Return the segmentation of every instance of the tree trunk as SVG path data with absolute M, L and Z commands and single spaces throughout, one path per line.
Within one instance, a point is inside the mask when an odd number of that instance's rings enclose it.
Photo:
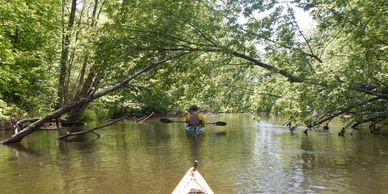
M 67 97 L 64 103 L 66 104 L 69 101 L 73 101 L 72 97 L 76 96 L 75 95 L 75 91 L 74 88 L 76 87 L 78 78 L 73 82 L 72 82 L 71 78 L 73 66 L 75 62 L 74 62 L 76 57 L 77 49 L 74 47 L 71 52 L 70 56 L 68 60 L 68 67 L 67 76 L 66 80 L 67 80 L 65 87 L 66 90 L 65 93 Z M 77 30 L 75 34 L 74 42 L 76 43 L 79 41 L 81 30 L 81 26 L 84 13 L 86 6 L 86 4 L 84 4 L 80 12 L 77 24 Z
M 74 23 L 76 9 L 76 5 L 77 1 L 76 0 L 72 0 L 71 11 L 69 18 L 68 25 L 68 27 L 65 31 L 64 24 L 63 16 L 64 12 L 64 1 L 62 1 L 62 20 L 63 24 L 62 29 L 62 47 L 60 63 L 60 72 L 58 90 L 58 97 L 57 108 L 62 107 L 66 101 L 66 92 L 67 90 L 66 85 L 67 80 L 68 66 L 69 44 L 70 46 L 71 33 Z
M 75 94 L 73 98 L 74 100 L 78 100 L 79 98 L 84 97 L 90 95 L 90 93 L 98 89 L 98 87 L 99 83 L 102 78 L 101 74 L 96 74 L 94 70 L 92 68 L 86 81 L 84 81 L 84 78 L 86 69 L 88 62 L 88 58 L 89 54 L 87 51 L 84 57 L 84 62 L 80 73 L 80 77 L 78 85 L 78 88 L 83 88 L 81 89 L 77 89 Z M 67 121 L 72 122 L 78 122 L 80 121 L 80 117 L 82 113 L 88 106 L 88 104 L 84 104 L 84 105 L 71 109 L 68 113 Z M 94 0 L 94 4 L 92 14 L 92 21 L 90 25 L 90 29 L 96 26 L 98 18 L 97 14 L 98 10 L 99 0 Z M 101 10 L 103 5 L 106 2 L 104 1 L 101 6 Z
M 93 95 L 95 91 L 99 88 L 98 86 L 102 77 L 98 75 L 95 74 L 93 69 L 92 69 L 88 76 L 88 77 L 81 89 L 80 93 L 77 94 L 74 99 L 75 100 Z M 69 114 L 68 113 L 67 121 L 72 122 L 77 122 L 81 121 L 80 118 L 83 111 L 87 108 L 89 104 L 83 104 L 83 105 L 76 107 L 75 107 L 68 112 Z

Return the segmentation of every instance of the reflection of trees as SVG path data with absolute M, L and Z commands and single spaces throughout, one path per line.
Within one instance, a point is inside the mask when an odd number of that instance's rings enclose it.
M 25 158 L 32 156 L 37 156 L 42 155 L 39 152 L 32 149 L 26 147 L 21 143 L 17 143 L 13 144 L 5 145 L 7 147 L 11 149 L 15 154 L 16 158 L 20 159 L 22 157 L 27 157 Z
M 307 169 L 314 166 L 311 165 L 314 165 L 315 161 L 314 149 L 313 142 L 308 136 L 302 136 L 300 147 L 302 152 L 301 154 L 301 158 L 303 162 L 302 167 L 303 165 L 303 169 Z
M 59 186 L 62 186 L 62 191 L 65 193 L 73 193 L 77 191 L 79 192 L 83 190 L 89 186 L 88 184 L 95 184 L 95 172 L 99 170 L 97 165 L 101 159 L 96 156 L 98 152 L 96 152 L 99 141 L 95 141 L 97 140 L 96 136 L 89 134 L 85 134 L 72 137 L 65 141 L 58 141 L 59 154 L 56 155 L 57 157 L 55 161 L 57 166 L 59 166 L 58 171 L 60 175 L 61 179 Z M 80 184 L 80 177 L 85 176 L 86 174 L 89 178 L 87 184 Z
M 382 167 L 384 165 L 381 158 L 387 158 L 381 156 L 378 152 L 376 148 L 383 146 L 375 142 L 376 138 L 373 137 L 369 138 L 352 137 L 340 138 L 333 133 L 321 134 L 317 135 L 301 136 L 300 144 L 301 154 L 293 157 L 292 166 L 301 169 L 302 186 L 304 190 L 312 190 L 311 185 L 320 186 L 338 192 L 347 191 L 351 193 L 356 192 L 366 193 L 370 191 L 370 187 L 383 188 L 387 187 L 379 185 L 378 181 L 375 181 L 369 177 L 382 178 L 387 176 Z M 364 188 L 359 185 L 369 185 Z
M 310 173 L 314 171 L 316 163 L 315 152 L 313 141 L 311 137 L 309 136 L 302 136 L 301 138 L 301 142 L 300 147 L 301 151 L 300 160 L 301 158 L 300 170 L 301 174 L 299 178 L 303 180 L 301 185 L 303 188 L 303 190 L 308 190 L 310 185 L 312 184 Z M 297 181 L 301 181 L 301 180 L 295 180 Z M 295 160 L 298 161 L 298 158 Z

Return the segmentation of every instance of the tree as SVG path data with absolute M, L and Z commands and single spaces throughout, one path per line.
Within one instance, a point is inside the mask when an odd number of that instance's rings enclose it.
M 125 45 L 133 39 L 126 39 L 117 40 L 115 36 L 121 31 L 114 32 L 115 28 L 119 29 L 122 25 L 119 21 L 121 20 L 120 13 L 125 12 L 125 2 L 118 13 L 117 18 L 111 18 L 118 23 L 114 25 L 107 24 L 104 28 L 100 28 L 98 41 L 93 42 L 94 50 L 88 50 L 88 53 L 92 54 L 93 64 L 89 69 L 89 73 L 86 79 L 80 82 L 82 84 L 78 93 L 68 102 L 53 112 L 34 122 L 30 125 L 15 134 L 1 143 L 12 143 L 21 141 L 26 136 L 37 130 L 40 126 L 49 121 L 61 117 L 65 112 L 69 114 L 68 118 L 71 121 L 81 112 L 94 100 L 110 93 L 128 86 L 128 82 L 139 77 L 157 66 L 173 59 L 187 54 L 190 51 L 178 51 L 173 53 L 168 51 L 162 51 L 157 55 L 150 49 L 146 50 L 134 49 Z M 117 6 L 123 5 L 113 3 L 108 5 L 108 9 Z M 138 22 L 139 18 L 134 18 L 131 22 Z M 115 14 L 115 10 L 111 9 L 112 13 L 106 14 Z M 141 39 L 136 39 L 138 43 L 142 43 Z M 128 48 L 121 52 L 117 52 L 123 48 Z M 84 74 L 84 65 L 81 71 Z M 146 39 L 143 44 L 148 43 Z M 72 79 L 65 79 L 69 82 Z M 66 71 L 70 71 L 66 66 Z M 157 61 L 158 58 L 164 59 Z M 71 5 L 74 6 L 74 0 Z M 62 57 L 65 55 L 62 51 Z M 99 2 L 95 1 L 96 5 Z M 63 46 L 68 46 L 67 43 Z M 128 46 L 133 46 L 129 43 Z
M 240 4 L 235 3 L 233 9 L 227 8 L 227 10 L 234 10 L 237 14 L 229 20 L 232 26 L 237 26 L 234 31 L 246 39 L 264 43 L 266 51 L 265 55 L 267 63 L 260 61 L 254 55 L 246 54 L 240 51 L 230 51 L 232 55 L 251 61 L 255 65 L 262 67 L 287 79 L 289 83 L 285 92 L 279 93 L 285 98 L 279 98 L 275 104 L 275 110 L 285 109 L 288 114 L 303 119 L 316 112 L 319 116 L 314 118 L 305 120 L 308 127 L 318 126 L 342 114 L 353 114 L 348 126 L 355 126 L 365 122 L 382 122 L 387 116 L 387 103 L 388 97 L 387 78 L 386 48 L 386 33 L 383 27 L 386 21 L 384 8 L 385 2 L 381 1 L 346 1 L 342 3 L 319 1 L 312 3 L 301 3 L 296 0 L 296 6 L 300 6 L 311 11 L 318 24 L 318 31 L 309 36 L 301 31 L 295 20 L 295 16 L 292 6 L 272 3 L 264 4 L 259 2 L 251 3 L 245 0 L 246 6 L 242 8 Z M 254 13 L 261 9 L 274 11 L 259 21 Z M 249 18 L 246 24 L 242 25 L 235 21 L 241 12 Z M 279 79 L 275 82 L 284 83 L 285 79 Z M 352 5 L 358 6 L 354 9 Z
M 140 29 L 127 26 L 123 29 L 137 32 L 139 36 L 153 36 L 158 38 L 149 38 L 159 45 L 158 50 L 182 50 L 193 51 L 193 56 L 202 53 L 215 53 L 226 58 L 231 57 L 245 61 L 252 65 L 265 70 L 257 79 L 263 80 L 261 88 L 276 88 L 276 93 L 267 93 L 265 100 L 272 105 L 265 107 L 266 111 L 288 113 L 298 120 L 304 120 L 308 127 L 318 126 L 342 114 L 353 114 L 350 124 L 358 125 L 364 122 L 380 122 L 387 117 L 386 107 L 388 96 L 387 79 L 386 48 L 386 42 L 384 1 L 376 1 L 372 2 L 359 0 L 347 1 L 343 3 L 320 1 L 308 3 L 298 1 L 292 2 L 281 2 L 273 1 L 269 2 L 241 0 L 242 1 L 205 1 L 197 3 L 196 14 L 183 14 L 170 7 L 164 7 L 163 11 L 157 6 L 141 5 L 153 8 L 153 12 L 145 11 L 145 7 L 140 8 L 148 17 L 161 18 L 165 19 L 148 26 L 144 26 Z M 296 5 L 312 12 L 318 24 L 317 31 L 309 34 L 303 32 L 298 25 L 294 11 Z M 175 25 L 175 33 L 164 32 L 162 27 L 170 27 L 172 21 Z M 318 118 L 305 118 L 318 113 Z M 159 5 L 160 1 L 152 1 L 151 3 Z M 143 15 L 136 11 L 129 14 Z M 259 51 L 262 46 L 265 51 Z M 350 6 L 357 5 L 357 9 Z
M 296 121 L 303 122 L 309 127 L 319 126 L 342 114 L 352 114 L 351 119 L 347 125 L 355 127 L 368 121 L 373 129 L 387 117 L 388 84 L 387 79 L 385 1 L 380 0 L 376 1 L 350 0 L 341 2 L 331 1 L 319 1 L 307 2 L 298 0 L 293 2 L 240 0 L 236 1 L 176 1 L 162 0 L 136 1 L 128 0 L 120 2 L 94 0 L 81 2 L 80 7 L 74 6 L 75 1 L 63 1 L 63 5 L 56 5 L 56 12 L 65 5 L 70 7 L 70 13 L 62 12 L 69 20 L 62 19 L 63 24 L 68 23 L 67 28 L 62 31 L 62 43 L 58 87 L 59 105 L 63 100 L 63 106 L 31 126 L 26 128 L 23 133 L 7 142 L 19 141 L 45 121 L 67 113 L 67 120 L 72 122 L 80 120 L 80 114 L 95 100 L 114 91 L 126 89 L 114 95 L 122 95 L 121 99 L 135 103 L 146 111 L 166 111 L 177 107 L 182 108 L 191 102 L 196 102 L 208 109 L 227 111 L 254 110 L 258 112 L 287 113 Z M 317 29 L 308 33 L 302 30 L 296 21 L 295 8 L 300 7 L 311 12 L 317 23 Z M 167 63 L 160 69 L 149 68 L 149 60 L 167 58 L 174 56 L 174 63 Z M 137 70 L 146 68 L 149 72 L 125 82 Z M 9 61 L 9 45 L 0 48 Z M 15 36 L 11 34 L 5 39 L 0 37 L 1 41 L 9 42 Z M 101 14 L 105 20 L 99 20 Z M 39 46 L 32 50 L 39 50 Z
M 150 70 L 164 63 L 187 53 L 181 53 L 180 55 L 168 57 L 162 60 L 158 61 L 154 61 L 150 64 L 144 68 L 137 71 L 130 75 L 126 78 L 115 84 L 101 90 L 90 95 L 84 97 L 79 100 L 67 105 L 60 108 L 42 118 L 39 119 L 23 129 L 23 130 L 19 131 L 13 135 L 9 138 L 0 142 L 0 143 L 5 144 L 20 142 L 24 137 L 32 133 L 41 127 L 45 123 L 53 119 L 57 118 L 75 108 L 75 107 L 82 106 L 91 102 L 96 99 L 106 95 L 117 90 L 124 88 L 129 82 L 145 73 Z

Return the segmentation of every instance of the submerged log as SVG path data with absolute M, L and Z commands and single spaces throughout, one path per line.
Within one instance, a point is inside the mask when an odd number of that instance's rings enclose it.
M 127 116 L 122 116 L 124 117 L 121 117 L 110 122 L 104 125 L 100 126 L 84 131 L 69 133 L 67 133 L 58 137 L 59 140 L 63 140 L 67 138 L 72 136 L 76 136 L 88 133 L 92 133 L 98 136 L 99 137 L 101 136 L 98 133 L 94 132 L 94 131 L 111 125 L 117 122 L 127 118 Z

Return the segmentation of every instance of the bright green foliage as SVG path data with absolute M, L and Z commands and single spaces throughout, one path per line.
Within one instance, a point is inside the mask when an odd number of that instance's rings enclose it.
M 341 114 L 353 114 L 349 123 L 380 122 L 387 117 L 388 82 L 387 45 L 387 3 L 383 0 L 370 1 L 364 0 L 329 1 L 280 1 L 234 0 L 216 1 L 126 0 L 122 1 L 80 1 L 76 11 L 74 26 L 68 34 L 65 28 L 62 35 L 71 35 L 66 80 L 66 104 L 121 81 L 141 68 L 148 66 L 153 61 L 159 61 L 179 53 L 185 55 L 165 63 L 133 81 L 120 91 L 103 97 L 92 104 L 92 110 L 101 110 L 101 115 L 134 112 L 143 114 L 152 112 L 161 113 L 184 110 L 191 104 L 197 104 L 205 111 L 250 111 L 262 113 L 289 114 L 291 119 L 310 126 L 322 124 Z M 61 21 L 61 2 L 40 0 L 36 1 L 15 1 L 0 4 L 0 20 L 3 29 L 0 34 L 0 98 L 9 106 L 16 104 L 20 108 L 29 112 L 52 107 L 57 88 L 53 87 L 57 83 L 59 71 L 60 36 L 62 25 L 67 23 L 68 12 L 63 13 L 65 20 Z M 309 30 L 301 29 L 297 21 L 296 6 L 311 13 L 318 26 Z M 83 116 L 94 118 L 102 116 L 93 115 L 89 110 Z M 71 1 L 63 1 L 68 8 Z
M 4 101 L 0 100 L 0 122 L 9 122 L 12 117 L 18 117 L 25 116 L 25 112 L 21 110 L 17 107 L 15 106 L 11 106 L 7 105 Z
M 286 113 L 295 119 L 304 119 L 312 115 L 317 115 L 323 120 L 328 119 L 337 113 L 350 114 L 354 115 L 348 123 L 380 122 L 387 117 L 388 65 L 386 61 L 387 51 L 387 21 L 386 12 L 387 3 L 383 1 L 367 1 L 357 0 L 353 1 L 314 1 L 314 4 L 296 4 L 311 11 L 318 24 L 317 31 L 301 34 L 293 18 L 295 17 L 289 5 L 279 4 L 287 9 L 287 13 L 280 13 L 279 9 L 274 8 L 272 14 L 258 21 L 254 16 L 247 21 L 245 34 L 253 40 L 262 41 L 265 45 L 265 56 L 269 64 L 293 74 L 297 79 L 292 79 L 286 74 L 282 74 L 288 81 L 297 83 L 287 83 L 278 76 L 266 81 L 266 85 L 263 89 L 271 89 L 276 88 L 274 94 L 282 96 L 278 98 L 272 96 L 270 101 L 264 97 L 264 108 L 260 103 L 258 108 L 269 109 L 268 105 L 273 104 L 272 111 L 276 113 Z M 318 120 L 308 119 L 305 124 L 312 126 L 322 123 Z M 255 13 L 257 4 L 253 3 L 251 9 L 247 13 Z
M 57 15 L 58 1 L 52 1 L 43 0 L 35 1 L 20 1 L 5 1 L 0 4 L 0 24 L 3 28 L 0 32 L 0 98 L 11 107 L 17 107 L 21 109 L 30 113 L 50 109 L 50 104 L 54 102 L 53 91 L 53 83 L 52 76 L 56 73 L 53 65 L 56 55 L 55 51 L 59 45 L 52 44 L 58 41 L 58 34 L 56 26 L 58 24 Z
M 208 48 L 220 41 L 212 33 L 223 34 L 227 31 L 222 30 L 222 17 L 209 14 L 207 5 L 200 2 L 176 1 L 128 1 L 119 9 L 112 9 L 111 14 L 113 21 L 106 24 L 102 31 L 104 35 L 100 39 L 97 49 L 97 60 L 101 60 L 104 64 L 102 68 L 107 67 L 112 68 L 112 72 L 108 69 L 105 80 L 113 82 L 121 79 L 137 68 L 150 62 L 150 57 L 159 52 L 155 58 L 160 60 L 166 56 L 171 55 L 175 52 L 188 51 L 192 53 L 177 60 L 163 65 L 159 70 L 153 72 L 134 83 L 132 89 L 138 88 L 139 92 L 121 92 L 126 99 L 132 99 L 130 104 L 125 100 L 120 103 L 138 107 L 145 112 L 156 112 L 179 111 L 185 110 L 191 104 L 196 103 L 205 110 L 212 111 L 241 111 L 248 110 L 250 106 L 250 95 L 253 91 L 250 82 L 253 78 L 249 72 L 251 68 L 245 64 L 236 68 L 228 63 L 242 63 L 241 60 L 234 60 L 225 54 L 221 56 L 201 49 Z
M 117 65 L 115 69 L 121 69 L 122 74 L 112 71 L 113 75 L 109 80 L 116 80 L 130 72 L 134 65 L 145 64 L 156 50 L 159 54 L 158 58 L 177 52 L 187 51 L 191 53 L 165 66 L 136 82 L 140 92 L 123 94 L 125 98 L 137 99 L 133 103 L 150 111 L 159 109 L 168 110 L 182 110 L 190 104 L 195 103 L 207 110 L 220 111 L 250 111 L 291 115 L 292 120 L 304 121 L 309 126 L 321 123 L 313 118 L 309 119 L 311 115 L 317 115 L 325 119 L 337 114 L 355 114 L 353 122 L 361 122 L 371 119 L 378 121 L 386 117 L 387 82 L 386 41 L 385 1 L 351 1 L 342 3 L 321 1 L 307 4 L 298 1 L 290 2 L 240 0 L 223 2 L 217 1 L 192 2 L 180 1 L 176 2 L 164 1 L 127 1 L 126 5 L 112 12 L 112 22 L 106 26 L 110 33 L 103 36 L 99 44 L 104 61 L 110 67 Z M 317 29 L 307 33 L 301 29 L 296 20 L 295 6 L 311 11 L 318 25 Z M 149 102 L 150 106 L 143 106 L 145 101 Z M 357 9 L 350 6 L 357 5 Z

